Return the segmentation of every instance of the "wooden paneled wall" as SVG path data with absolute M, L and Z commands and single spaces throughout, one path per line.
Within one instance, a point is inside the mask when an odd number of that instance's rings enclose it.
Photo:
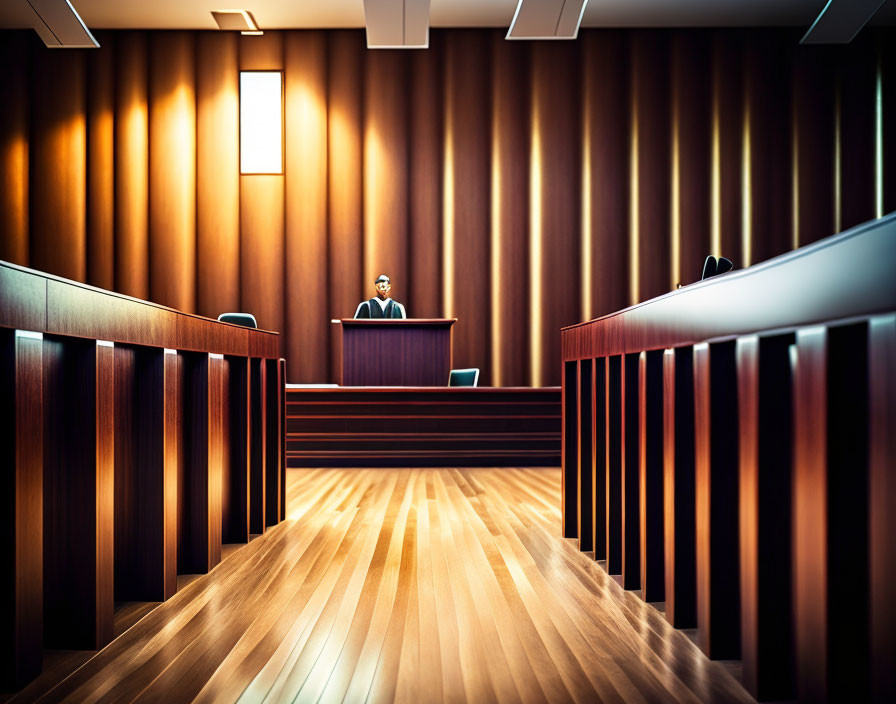
M 333 340 L 327 320 L 350 315 L 379 272 L 393 275 L 395 295 L 414 317 L 456 317 L 455 365 L 481 367 L 483 385 L 559 385 L 558 327 L 619 309 L 697 279 L 706 253 L 724 254 L 740 266 L 755 263 L 896 208 L 895 35 L 867 31 L 847 47 L 801 47 L 790 30 L 583 30 L 575 43 L 507 43 L 499 30 L 433 30 L 429 51 L 366 51 L 363 30 L 266 32 L 262 38 L 203 32 L 100 32 L 101 50 L 50 52 L 29 32 L 3 32 L 0 61 L 6 79 L 0 89 L 0 258 L 207 316 L 238 309 L 253 312 L 263 328 L 282 331 L 291 382 L 323 382 L 333 379 Z M 271 69 L 284 71 L 285 173 L 239 176 L 239 69 Z

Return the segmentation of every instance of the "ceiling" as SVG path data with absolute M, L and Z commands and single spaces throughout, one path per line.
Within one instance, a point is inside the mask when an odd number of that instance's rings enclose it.
M 363 0 L 131 0 L 69 0 L 90 29 L 217 29 L 210 10 L 227 9 L 251 10 L 261 29 L 364 27 Z M 828 0 L 589 0 L 582 21 L 582 27 L 653 27 L 810 26 Z M 508 27 L 516 8 L 517 0 L 430 0 L 430 23 L 432 27 Z M 1 0 L 0 5 L 0 28 L 31 28 L 31 11 L 26 0 Z M 896 25 L 896 0 L 888 0 L 872 20 L 871 25 Z

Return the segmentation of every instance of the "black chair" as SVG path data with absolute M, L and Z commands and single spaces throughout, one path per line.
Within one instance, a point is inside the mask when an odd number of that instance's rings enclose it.
M 253 314 L 245 313 L 224 313 L 218 316 L 218 321 L 250 328 L 257 328 L 257 322 Z

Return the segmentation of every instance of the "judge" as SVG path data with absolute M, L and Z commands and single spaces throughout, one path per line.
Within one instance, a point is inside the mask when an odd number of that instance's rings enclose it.
M 389 297 L 391 290 L 391 281 L 389 277 L 383 274 L 378 277 L 375 282 L 376 296 L 359 304 L 353 318 L 407 318 L 406 312 L 403 305 Z

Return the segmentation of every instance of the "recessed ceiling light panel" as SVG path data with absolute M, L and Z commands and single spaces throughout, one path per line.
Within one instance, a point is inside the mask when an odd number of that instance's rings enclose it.
M 430 0 L 364 0 L 367 40 L 367 48 L 428 48 L 429 12 Z
M 505 39 L 575 39 L 587 4 L 587 0 L 520 0 Z
M 100 46 L 78 14 L 68 0 L 26 0 L 34 14 L 34 28 L 48 48 L 96 48 Z
M 247 32 L 258 32 L 259 29 L 251 13 L 244 10 L 215 10 L 211 12 L 220 30 L 225 30 Z

